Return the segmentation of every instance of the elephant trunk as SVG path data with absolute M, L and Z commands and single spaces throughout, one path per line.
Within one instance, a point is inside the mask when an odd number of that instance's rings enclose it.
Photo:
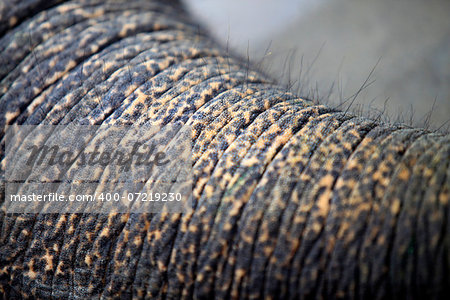
M 450 137 L 400 125 L 395 126 L 356 116 L 303 99 L 279 87 L 268 78 L 222 50 L 186 16 L 180 6 L 148 1 L 86 1 L 56 3 L 44 11 L 35 11 L 27 18 L 21 16 L 19 24 L 0 22 L 0 29 L 7 32 L 0 38 L 3 66 L 0 70 L 0 120 L 2 127 L 9 124 L 65 124 L 74 123 L 102 124 L 109 123 L 170 125 L 178 122 L 192 128 L 193 210 L 182 214 L 7 214 L 1 211 L 0 256 L 0 291 L 8 295 L 81 298 L 91 296 L 115 297 L 120 296 L 186 298 L 303 298 L 317 296 L 334 298 L 439 297 L 449 293 L 450 242 L 449 237 Z M 2 146 L 2 172 L 6 163 Z

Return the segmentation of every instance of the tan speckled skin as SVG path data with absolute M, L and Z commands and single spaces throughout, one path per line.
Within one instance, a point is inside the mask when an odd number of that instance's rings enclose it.
M 79 299 L 89 297 L 118 298 L 317 298 L 440 298 L 450 289 L 449 189 L 450 185 L 450 137 L 404 126 L 392 126 L 346 114 L 305 100 L 283 90 L 259 73 L 248 69 L 245 63 L 230 57 L 206 37 L 177 5 L 140 0 L 116 1 L 82 0 L 62 3 L 44 1 L 28 0 L 15 8 L 0 7 L 0 58 L 0 122 L 3 134 L 5 124 L 129 123 L 140 124 L 148 121 L 163 125 L 177 122 L 191 126 L 193 146 L 194 211 L 184 214 L 140 214 L 82 215 L 78 214 L 12 215 L 0 212 L 0 292 L 6 297 Z

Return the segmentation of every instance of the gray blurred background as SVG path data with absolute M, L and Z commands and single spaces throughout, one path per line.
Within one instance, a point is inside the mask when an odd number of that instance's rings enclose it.
M 206 27 L 217 40 L 234 52 L 245 57 L 281 83 L 303 96 L 345 109 L 375 118 L 383 112 L 382 119 L 393 122 L 400 121 L 410 125 L 448 130 L 450 122 L 450 0 L 239 0 L 183 0 L 188 10 Z

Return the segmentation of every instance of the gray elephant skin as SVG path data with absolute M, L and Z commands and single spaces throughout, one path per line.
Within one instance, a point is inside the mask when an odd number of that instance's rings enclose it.
M 450 241 L 449 234 L 450 136 L 400 125 L 391 125 L 339 111 L 299 97 L 274 84 L 272 80 L 220 48 L 189 17 L 177 1 L 111 0 L 48 1 L 26 0 L 0 2 L 0 119 L 2 131 L 2 174 L 5 166 L 5 125 L 72 124 L 142 124 L 148 122 L 162 127 L 177 124 L 191 128 L 192 148 L 192 210 L 185 212 L 82 214 L 71 213 L 35 214 L 6 213 L 4 192 L 0 217 L 0 290 L 4 298 L 78 299 L 83 298 L 234 298 L 293 298 L 442 298 L 450 292 Z

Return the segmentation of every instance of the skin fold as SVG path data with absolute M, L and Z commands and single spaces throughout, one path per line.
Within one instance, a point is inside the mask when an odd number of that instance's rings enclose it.
M 395 126 L 356 116 L 314 103 L 282 89 L 262 74 L 220 48 L 188 17 L 179 3 L 137 0 L 119 1 L 82 0 L 68 2 L 28 0 L 17 6 L 6 2 L 0 6 L 0 121 L 2 133 L 2 174 L 5 166 L 4 142 L 5 124 L 143 124 L 147 122 L 164 126 L 178 123 L 192 128 L 193 210 L 185 213 L 99 214 L 6 214 L 3 206 L 0 215 L 0 290 L 4 298 L 197 298 L 201 299 L 292 298 L 440 298 L 449 293 L 450 240 L 449 236 L 450 136 L 399 125 Z

